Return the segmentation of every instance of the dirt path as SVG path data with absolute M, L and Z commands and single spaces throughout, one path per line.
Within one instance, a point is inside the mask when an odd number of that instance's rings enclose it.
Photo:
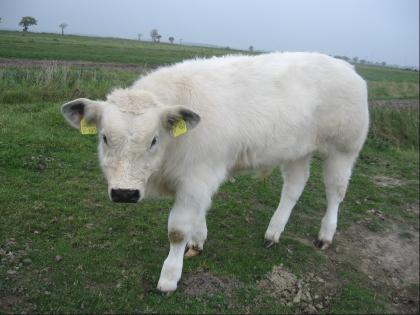
M 373 107 L 386 107 L 404 109 L 412 109 L 419 110 L 419 99 L 412 99 L 408 100 L 376 100 L 370 101 L 370 105 Z
M 96 62 L 76 60 L 44 60 L 22 59 L 14 59 L 0 58 L 0 68 L 12 67 L 25 68 L 39 68 L 48 67 L 52 65 L 59 66 L 73 67 L 80 68 L 101 68 L 118 70 L 139 71 L 155 68 L 154 66 L 136 64 L 114 63 Z

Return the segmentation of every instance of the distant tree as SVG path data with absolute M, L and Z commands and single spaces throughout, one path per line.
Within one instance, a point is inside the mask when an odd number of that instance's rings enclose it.
M 253 45 L 249 46 L 249 51 L 252 52 L 254 51 L 254 47 L 252 46 Z
M 334 58 L 345 60 L 346 61 L 350 61 L 350 58 L 346 56 L 341 56 L 337 55 L 333 57 L 336 57 Z
M 61 28 L 62 32 L 62 37 L 64 34 L 64 29 L 69 25 L 65 23 L 62 23 L 58 26 Z
M 156 36 L 156 39 L 159 44 L 162 36 L 160 34 Z
M 361 64 L 365 64 L 366 62 L 366 60 L 362 59 L 359 61 Z
M 152 29 L 150 33 L 151 39 L 152 37 L 153 42 L 157 42 L 158 40 L 158 36 L 160 36 L 157 29 Z
M 353 57 L 353 62 L 356 63 L 357 63 L 359 59 L 358 59 L 357 55 L 356 57 Z
M 384 62 L 381 62 L 381 64 L 382 66 L 386 66 L 386 62 L 382 61 Z
M 3 18 L 0 18 L 0 24 L 2 19 Z
M 28 31 L 28 27 L 32 25 L 37 25 L 37 20 L 35 18 L 28 16 L 24 16 L 26 17 L 22 17 L 21 22 L 20 20 L 19 25 L 23 27 L 23 31 L 25 32 Z
M 169 41 L 172 45 L 175 39 L 174 38 L 174 37 L 172 37 L 172 36 L 168 38 Z
M 140 42 L 142 35 L 140 32 L 138 35 L 138 39 Z

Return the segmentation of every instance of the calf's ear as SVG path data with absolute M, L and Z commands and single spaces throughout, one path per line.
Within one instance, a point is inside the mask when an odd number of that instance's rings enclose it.
M 172 136 L 176 137 L 181 135 L 187 132 L 195 127 L 200 121 L 200 117 L 198 114 L 184 106 L 180 105 L 176 105 L 164 110 L 161 116 L 161 122 L 163 126 Z
M 80 125 L 80 121 L 84 118 L 88 123 L 96 123 L 99 119 L 102 112 L 102 106 L 100 102 L 94 101 L 84 98 L 80 98 L 75 100 L 74 100 L 64 104 L 61 108 L 61 112 L 69 124 L 73 127 L 79 129 Z

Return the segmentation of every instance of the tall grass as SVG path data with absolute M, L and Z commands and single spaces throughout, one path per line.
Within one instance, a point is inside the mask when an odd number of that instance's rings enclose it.
M 124 87 L 132 83 L 141 73 L 130 71 L 84 68 L 73 68 L 52 62 L 45 67 L 39 68 L 6 68 L 0 69 L 0 103 L 6 103 L 10 104 L 55 101 L 62 101 L 71 98 L 81 97 L 102 98 L 114 87 Z
M 373 107 L 370 112 L 371 116 L 371 123 L 369 135 L 369 140 L 373 142 L 380 147 L 383 146 L 391 146 L 403 149 L 412 149 L 419 150 L 419 110 L 410 110 L 394 108 L 389 108 Z

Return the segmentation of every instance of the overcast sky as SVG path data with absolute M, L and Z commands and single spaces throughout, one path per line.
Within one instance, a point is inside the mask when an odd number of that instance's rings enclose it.
M 135 39 L 140 32 L 144 38 L 150 38 L 150 30 L 156 28 L 166 41 L 169 36 L 174 36 L 177 43 L 181 38 L 185 42 L 204 43 L 246 49 L 251 45 L 256 49 L 270 51 L 318 51 L 334 55 L 342 55 L 406 66 L 419 66 L 419 0 L 205 0 L 20 0 L 0 0 L 0 29 L 19 29 L 18 24 L 22 16 L 34 16 L 38 21 L 38 25 L 29 29 L 38 32 L 59 32 L 59 24 L 63 22 L 69 24 L 65 32 L 75 34 L 121 37 Z

